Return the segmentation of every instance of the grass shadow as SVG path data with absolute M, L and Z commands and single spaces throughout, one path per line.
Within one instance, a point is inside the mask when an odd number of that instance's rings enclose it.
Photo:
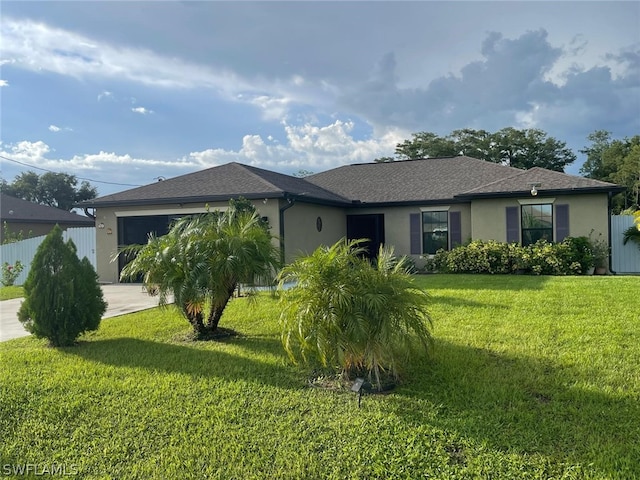
M 288 388 L 298 388 L 300 380 L 295 369 L 287 368 L 278 358 L 282 353 L 275 348 L 275 340 L 256 338 L 247 343 L 247 349 L 261 353 L 254 356 L 229 353 L 209 342 L 200 342 L 205 345 L 188 345 L 165 343 L 126 337 L 117 339 L 95 340 L 81 343 L 75 347 L 62 349 L 65 353 L 81 357 L 87 360 L 117 367 L 141 368 L 153 373 L 160 372 L 184 374 L 200 378 L 217 378 L 229 381 L 246 380 L 262 384 Z M 238 337 L 227 339 L 224 343 L 243 343 Z
M 458 345 L 437 339 L 433 357 L 420 366 L 413 365 L 408 383 L 397 390 L 399 400 L 397 413 L 409 422 L 421 421 L 458 434 L 501 451 L 526 455 L 541 455 L 556 458 L 560 456 L 565 463 L 579 464 L 590 471 L 601 472 L 604 479 L 615 473 L 614 478 L 640 478 L 640 447 L 634 439 L 640 434 L 640 403 L 633 395 L 609 394 L 599 390 L 579 386 L 589 383 L 575 367 L 562 367 L 542 359 L 514 357 L 479 348 Z M 424 406 L 424 411 L 416 407 L 416 401 Z

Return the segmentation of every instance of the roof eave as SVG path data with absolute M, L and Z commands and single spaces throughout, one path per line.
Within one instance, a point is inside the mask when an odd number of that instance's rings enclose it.
M 626 188 L 620 186 L 610 187 L 589 187 L 565 189 L 558 189 L 538 190 L 538 196 L 543 197 L 551 195 L 568 195 L 583 194 L 606 193 L 620 193 L 626 190 Z M 520 190 L 518 191 L 496 192 L 464 193 L 456 195 L 455 198 L 468 201 L 474 199 L 497 198 L 514 198 L 526 196 L 531 196 L 530 190 Z
M 283 198 L 285 197 L 285 192 L 279 192 L 275 193 L 243 193 L 235 195 L 216 195 L 166 198 L 150 199 L 112 200 L 94 202 L 90 201 L 82 202 L 74 205 L 75 208 L 101 208 L 116 207 L 141 206 L 179 204 L 200 203 L 227 201 L 231 198 L 243 197 L 249 200 Z

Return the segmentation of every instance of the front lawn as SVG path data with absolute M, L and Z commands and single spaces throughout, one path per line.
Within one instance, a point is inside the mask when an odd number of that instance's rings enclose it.
M 22 286 L 2 286 L 0 289 L 0 301 L 6 300 L 23 297 L 24 295 L 24 290 Z
M 432 357 L 413 357 L 402 385 L 388 395 L 364 395 L 360 409 L 355 393 L 338 393 L 306 386 L 306 372 L 290 364 L 278 340 L 278 303 L 265 293 L 253 307 L 244 299 L 232 300 L 220 323 L 244 334 L 218 343 L 181 341 L 191 327 L 172 310 L 157 309 L 102 321 L 99 331 L 83 336 L 78 347 L 54 349 L 31 337 L 0 343 L 0 465 L 61 465 L 85 478 L 337 478 L 505 478 L 628 479 L 640 477 L 640 318 L 638 305 L 639 277 L 564 277 L 429 275 L 416 278 L 431 293 L 435 343 Z

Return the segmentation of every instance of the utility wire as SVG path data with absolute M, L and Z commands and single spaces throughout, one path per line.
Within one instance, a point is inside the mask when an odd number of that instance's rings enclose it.
M 139 187 L 143 185 L 135 184 L 131 184 L 102 181 L 73 175 L 78 179 L 88 181 L 94 183 L 98 183 L 121 186 Z M 36 169 L 44 171 L 50 173 L 58 174 L 58 172 L 35 166 L 0 155 L 0 159 L 22 165 L 27 167 Z

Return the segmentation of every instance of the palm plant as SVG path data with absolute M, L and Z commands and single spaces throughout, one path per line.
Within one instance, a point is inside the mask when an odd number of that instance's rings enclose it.
M 281 315 L 282 339 L 284 347 L 294 362 L 310 363 L 318 362 L 324 367 L 330 367 L 347 379 L 352 375 L 364 374 L 381 389 L 385 374 L 396 381 L 408 356 L 418 345 L 428 350 L 431 339 L 429 327 L 431 323 L 427 308 L 428 297 L 426 292 L 415 287 L 409 271 L 410 265 L 405 258 L 395 259 L 392 248 L 382 247 L 374 265 L 363 257 L 363 240 L 343 240 L 329 247 L 320 247 L 309 256 L 301 258 L 284 268 L 279 275 L 280 283 L 295 282 L 295 286 L 283 292 L 281 297 L 284 307 Z
M 634 213 L 634 221 L 635 225 L 630 227 L 623 232 L 623 244 L 627 244 L 629 240 L 637 244 L 638 248 L 640 248 L 640 210 Z
M 138 254 L 122 271 L 121 279 L 133 279 L 142 274 L 144 285 L 159 292 L 161 305 L 166 303 L 169 295 L 173 295 L 175 303 L 185 318 L 189 321 L 198 337 L 209 336 L 216 331 L 225 308 L 240 283 L 253 285 L 258 281 L 272 278 L 279 265 L 279 253 L 256 211 L 238 211 L 232 206 L 225 212 L 209 212 L 180 219 L 173 225 L 168 234 L 161 237 L 151 236 L 147 244 L 140 247 L 128 247 Z

